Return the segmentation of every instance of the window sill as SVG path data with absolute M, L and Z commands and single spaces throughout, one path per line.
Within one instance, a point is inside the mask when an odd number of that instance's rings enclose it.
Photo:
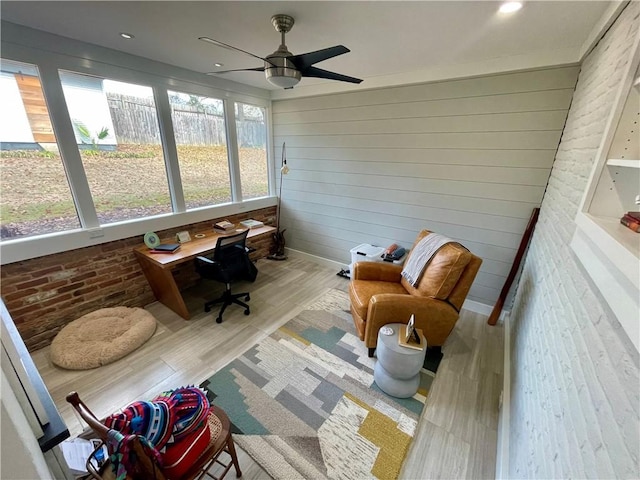
M 151 231 L 159 231 L 252 211 L 277 205 L 277 197 L 263 197 L 238 203 L 232 203 L 180 213 L 170 214 L 154 217 L 106 225 L 91 229 L 83 229 L 12 240 L 7 240 L 0 243 L 0 264 L 4 265 L 30 259 L 129 238 Z
M 577 227 L 571 242 L 571 247 L 588 274 L 615 315 L 637 350 L 640 350 L 640 319 L 638 315 L 640 308 L 639 302 L 640 292 L 640 235 L 622 226 L 617 218 L 595 216 L 579 212 L 576 219 Z

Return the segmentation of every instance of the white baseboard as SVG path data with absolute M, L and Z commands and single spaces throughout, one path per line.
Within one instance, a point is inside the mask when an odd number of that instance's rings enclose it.
M 349 267 L 346 264 L 332 260 L 310 254 L 289 248 L 285 248 L 287 255 L 293 258 L 303 258 L 321 265 L 333 268 L 338 272 L 342 269 Z
M 510 420 L 510 378 L 511 374 L 510 349 L 510 316 L 508 315 L 503 318 L 504 330 L 504 358 L 503 381 L 503 389 L 501 397 L 497 434 L 496 469 L 496 474 L 495 478 L 498 480 L 505 480 L 509 478 L 509 442 Z
M 493 306 L 492 306 L 468 299 L 464 301 L 462 308 L 463 309 L 489 316 L 493 310 Z M 502 310 L 497 322 L 502 321 L 509 315 L 510 311 L 506 310 Z
M 346 264 L 314 255 L 288 248 L 286 248 L 287 255 L 293 258 L 304 258 L 310 261 L 335 269 L 337 274 L 341 270 L 349 267 Z M 491 314 L 493 307 L 479 302 L 467 299 L 463 304 L 462 308 L 470 311 L 488 316 Z M 503 320 L 505 316 L 509 314 L 509 311 L 503 310 L 501 313 L 499 320 Z

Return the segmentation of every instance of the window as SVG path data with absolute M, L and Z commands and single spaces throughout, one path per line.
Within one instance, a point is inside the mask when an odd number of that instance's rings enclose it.
M 168 91 L 172 114 L 172 119 L 183 190 L 187 210 L 208 206 L 231 202 L 231 189 L 226 140 L 226 133 L 223 101 L 217 99 L 172 91 Z
M 266 142 L 267 136 L 266 131 L 265 108 L 235 102 L 235 110 L 239 156 L 240 171 L 243 199 L 255 198 L 268 195 L 268 172 Z
M 160 132 L 152 88 L 85 75 L 61 71 L 60 77 L 68 110 L 100 224 L 106 224 L 172 212 L 164 157 L 160 139 Z
M 0 154 L 2 179 L 0 229 L 2 239 L 20 238 L 80 228 L 80 224 L 67 178 L 59 152 L 36 66 L 2 59 L 0 77 Z

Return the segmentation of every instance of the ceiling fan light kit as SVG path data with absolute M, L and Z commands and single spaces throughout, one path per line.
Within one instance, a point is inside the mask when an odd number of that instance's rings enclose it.
M 282 14 L 278 14 L 271 17 L 271 22 L 274 27 L 281 35 L 281 44 L 276 52 L 266 57 L 269 62 L 265 62 L 265 73 L 267 81 L 276 86 L 287 89 L 292 88 L 300 82 L 302 76 L 300 72 L 288 58 L 293 56 L 288 50 L 285 43 L 285 34 L 289 32 L 295 23 L 293 17 Z
M 300 82 L 301 78 L 301 73 L 294 68 L 286 66 L 280 67 L 272 67 L 265 69 L 266 80 L 275 86 L 287 89 L 288 88 L 292 88 Z M 284 59 L 286 63 L 286 59 Z
M 210 72 L 206 75 L 214 75 L 240 71 L 263 71 L 267 80 L 272 84 L 281 88 L 289 89 L 298 84 L 302 77 L 313 77 L 359 84 L 363 80 L 321 69 L 313 66 L 314 64 L 349 52 L 349 49 L 341 45 L 299 55 L 293 55 L 288 49 L 285 43 L 285 34 L 289 32 L 295 23 L 293 17 L 283 14 L 272 15 L 271 22 L 274 27 L 281 35 L 281 44 L 275 52 L 263 58 L 241 49 L 207 37 L 199 37 L 200 40 L 225 48 L 241 52 L 265 62 L 263 67 Z

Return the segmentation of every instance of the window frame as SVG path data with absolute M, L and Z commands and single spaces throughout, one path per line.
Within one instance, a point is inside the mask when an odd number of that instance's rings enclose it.
M 3 22 L 2 59 L 34 64 L 38 69 L 49 113 L 82 228 L 29 237 L 0 241 L 1 265 L 141 235 L 148 231 L 158 231 L 277 205 L 275 183 L 270 92 L 224 80 L 216 79 L 191 71 L 97 46 Z M 122 221 L 100 226 L 73 130 L 59 75 L 59 70 L 148 86 L 153 89 L 173 209 L 173 213 Z M 168 89 L 221 99 L 224 103 L 229 167 L 232 196 L 232 202 L 186 211 L 169 102 Z M 268 196 L 242 201 L 236 133 L 234 102 L 248 103 L 265 108 L 267 134 Z
M 235 108 L 237 104 L 242 105 L 247 105 L 265 109 L 264 116 L 266 141 L 265 146 L 267 157 L 268 191 L 268 195 L 274 195 L 276 191 L 271 189 L 273 185 L 274 190 L 275 188 L 275 177 L 269 160 L 271 155 L 271 126 L 270 121 L 271 117 L 269 108 L 258 105 L 238 101 L 234 99 L 234 100 L 230 102 L 230 107 L 233 107 L 233 111 L 234 127 L 237 131 L 237 124 L 235 114 Z M 237 133 L 235 135 L 237 160 L 236 164 L 238 167 L 238 184 L 241 185 L 241 175 L 240 154 Z M 242 191 L 240 191 L 238 201 L 240 202 L 244 201 Z

